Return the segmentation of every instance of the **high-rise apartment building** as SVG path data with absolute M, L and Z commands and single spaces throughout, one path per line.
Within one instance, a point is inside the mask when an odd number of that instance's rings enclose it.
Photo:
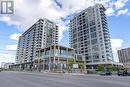
M 18 48 L 17 47 L 16 62 L 18 64 L 30 62 L 33 62 L 38 55 L 38 50 L 42 49 L 40 48 L 44 48 L 46 47 L 54 44 L 58 44 L 58 26 L 54 23 L 50 21 L 47 19 L 40 19 L 26 31 L 19 37 Z
M 130 48 L 126 48 L 124 49 L 118 50 L 118 54 L 119 62 L 124 63 L 122 64 L 129 62 L 130 62 Z
M 89 7 L 86 9 L 75 15 L 70 21 L 70 43 L 71 47 L 77 50 L 79 54 L 80 54 L 84 55 L 86 60 L 86 64 L 91 65 L 96 64 L 105 63 L 113 61 L 112 50 L 111 48 L 110 35 L 107 23 L 107 19 L 105 14 L 105 10 L 106 10 L 103 5 L 99 4 L 94 5 L 96 6 Z

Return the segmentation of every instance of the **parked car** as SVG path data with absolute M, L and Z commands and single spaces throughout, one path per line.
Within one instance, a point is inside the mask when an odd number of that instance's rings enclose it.
M 120 71 L 116 74 L 119 76 L 130 76 L 130 73 L 127 72 L 127 70 L 123 71 Z
M 119 76 L 123 76 L 123 72 L 118 72 L 117 75 Z
M 108 76 L 112 75 L 112 73 L 108 71 L 107 72 L 103 72 L 99 75 L 104 76 Z

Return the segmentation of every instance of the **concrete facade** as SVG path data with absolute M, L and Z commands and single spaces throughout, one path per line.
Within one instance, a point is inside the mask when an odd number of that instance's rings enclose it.
M 118 50 L 118 54 L 119 62 L 124 63 L 126 63 L 130 61 L 130 48 L 126 48 L 124 49 Z
M 44 18 L 45 19 L 40 19 L 26 31 L 19 37 L 18 48 L 17 46 L 16 62 L 18 64 L 24 63 L 33 62 L 38 55 L 37 50 L 38 50 L 47 46 L 54 44 L 58 44 L 58 26 L 54 23 L 50 21 L 49 20 Z
M 112 50 L 111 48 L 110 35 L 107 23 L 107 19 L 105 14 L 105 10 L 106 10 L 103 5 L 99 4 L 96 4 L 96 5 L 92 7 L 88 7 L 88 8 L 75 15 L 70 21 L 70 43 L 71 47 L 77 50 L 79 54 L 80 54 L 84 55 L 86 60 L 86 64 L 91 65 L 95 64 L 96 63 L 97 65 L 103 63 L 107 62 L 106 63 L 113 61 Z M 89 68 L 91 68 L 90 66 Z

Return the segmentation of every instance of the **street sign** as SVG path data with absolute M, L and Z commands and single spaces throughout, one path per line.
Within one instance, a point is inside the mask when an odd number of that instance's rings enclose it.
M 73 68 L 76 69 L 78 69 L 78 64 L 73 64 Z

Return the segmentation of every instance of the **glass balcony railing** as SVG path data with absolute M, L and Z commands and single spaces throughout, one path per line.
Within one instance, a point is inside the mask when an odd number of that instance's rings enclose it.
M 42 55 L 41 58 L 54 57 L 55 56 L 59 57 L 72 58 L 74 56 L 70 55 L 58 54 L 54 54 L 56 55 L 53 54 L 51 55 Z

